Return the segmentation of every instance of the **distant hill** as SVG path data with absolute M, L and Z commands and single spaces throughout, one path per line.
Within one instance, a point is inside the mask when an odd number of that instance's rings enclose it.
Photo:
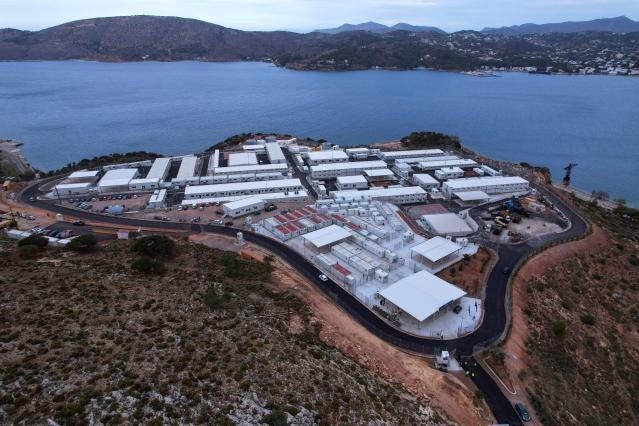
M 544 34 L 551 33 L 570 33 L 590 31 L 604 31 L 621 34 L 639 31 L 639 22 L 630 19 L 624 16 L 619 17 L 598 19 L 587 21 L 538 24 L 528 23 L 521 25 L 497 28 L 483 28 L 482 33 L 509 35 Z
M 388 33 L 394 31 L 400 30 L 419 33 L 420 32 L 430 32 L 430 31 L 442 34 L 446 34 L 446 32 L 436 27 L 422 26 L 417 26 L 405 23 L 399 23 L 392 26 L 388 26 L 375 22 L 365 22 L 367 23 L 355 24 L 344 24 L 336 28 L 322 29 L 315 30 L 316 33 L 333 34 L 337 34 L 350 31 L 365 31 L 380 34 Z

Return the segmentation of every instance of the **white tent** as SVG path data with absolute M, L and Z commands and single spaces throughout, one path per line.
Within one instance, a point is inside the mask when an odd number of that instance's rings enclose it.
M 411 251 L 422 256 L 431 262 L 436 262 L 462 249 L 462 247 L 455 243 L 445 238 L 437 236 L 426 241 L 412 248 Z
M 402 310 L 410 315 L 418 321 L 423 321 L 434 314 L 444 306 L 462 297 L 467 293 L 453 285 L 426 271 L 421 271 L 408 276 L 396 282 L 378 293 L 383 297 Z

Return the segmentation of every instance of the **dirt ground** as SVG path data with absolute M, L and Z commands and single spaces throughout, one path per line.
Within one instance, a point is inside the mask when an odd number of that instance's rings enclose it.
M 513 402 L 523 402 L 533 417 L 534 424 L 539 424 L 522 381 L 518 378 L 519 372 L 528 370 L 526 347 L 525 343 L 528 335 L 528 327 L 524 311 L 527 296 L 525 284 L 529 279 L 544 272 L 548 268 L 568 258 L 578 254 L 591 251 L 603 246 L 607 243 L 608 237 L 605 231 L 593 224 L 591 235 L 581 240 L 557 246 L 544 251 L 527 262 L 518 272 L 513 282 L 512 289 L 512 317 L 510 330 L 502 349 L 505 354 L 504 370 L 495 366 L 492 368 L 497 371 L 506 371 L 509 377 L 505 377 L 503 381 L 513 385 L 516 395 L 511 395 L 506 392 Z
M 483 299 L 487 276 L 490 271 L 492 262 L 494 257 L 492 253 L 484 247 L 480 247 L 477 253 L 469 259 L 468 263 L 464 260 L 441 271 L 436 275 L 447 281 L 455 284 L 466 291 L 469 296 Z
M 474 396 L 475 388 L 462 374 L 443 373 L 431 368 L 431 360 L 403 352 L 373 335 L 346 314 L 303 277 L 287 265 L 278 260 L 273 264 L 275 268 L 273 273 L 279 290 L 292 292 L 310 305 L 313 317 L 323 325 L 321 335 L 324 340 L 363 365 L 379 374 L 387 380 L 401 385 L 413 393 L 427 398 L 433 406 L 442 409 L 454 422 L 464 425 L 488 424 L 494 422 L 490 411 L 483 402 L 478 406 Z M 259 258 L 260 249 L 246 245 L 242 247 L 235 245 L 232 238 L 201 234 L 190 237 L 192 241 L 213 247 L 227 250 L 252 252 L 251 257 Z

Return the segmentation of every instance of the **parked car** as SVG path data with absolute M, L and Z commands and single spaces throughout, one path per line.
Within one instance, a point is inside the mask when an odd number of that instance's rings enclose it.
M 85 224 L 85 222 L 81 220 L 76 220 L 78 221 L 74 221 L 73 224 L 75 226 L 84 226 Z
M 76 235 L 75 231 L 71 230 L 68 230 L 66 233 L 66 237 L 64 238 L 68 238 Z
M 219 220 L 213 220 L 212 223 L 214 225 L 223 225 L 224 223 L 223 221 L 218 219 Z
M 225 221 L 225 226 L 232 226 L 233 224 L 233 222 L 231 221 L 227 221 L 226 223 Z
M 462 306 L 460 305 L 458 305 L 453 308 L 453 312 L 456 314 L 459 314 L 461 312 L 462 308 Z
M 531 421 L 531 418 L 527 410 L 523 404 L 521 403 L 516 403 L 514 406 L 516 411 L 522 422 L 527 422 Z
M 52 232 L 49 236 L 49 237 L 56 238 L 58 237 L 59 233 L 58 231 L 56 231 Z
M 326 282 L 328 281 L 328 277 L 324 274 L 320 274 L 318 277 L 321 281 Z

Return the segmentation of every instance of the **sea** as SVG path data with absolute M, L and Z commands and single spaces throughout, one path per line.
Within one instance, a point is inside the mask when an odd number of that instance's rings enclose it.
M 429 130 L 458 135 L 464 145 L 477 152 L 498 159 L 550 167 L 554 180 L 561 180 L 566 165 L 574 162 L 573 185 L 585 191 L 605 191 L 613 198 L 623 198 L 632 206 L 639 206 L 639 77 L 534 75 L 522 73 L 498 73 L 496 77 L 475 77 L 452 72 L 424 71 L 387 71 L 325 72 L 293 71 L 258 62 L 220 63 L 184 62 L 101 63 L 82 61 L 0 62 L 0 138 L 24 142 L 23 153 L 34 166 L 47 171 L 78 160 L 104 154 L 144 150 L 170 155 L 198 152 L 234 134 L 245 132 L 274 132 L 325 140 L 344 146 L 395 140 L 414 131 Z

